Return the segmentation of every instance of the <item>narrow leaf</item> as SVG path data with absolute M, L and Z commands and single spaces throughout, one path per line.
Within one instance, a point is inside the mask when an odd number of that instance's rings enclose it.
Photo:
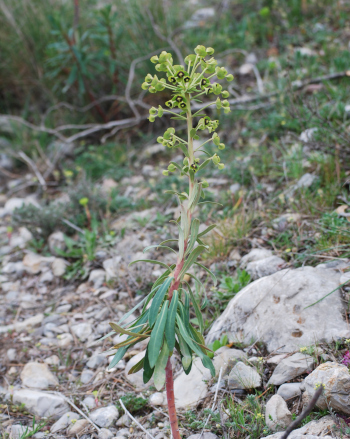
M 186 281 L 187 287 L 188 285 L 189 292 L 191 299 L 195 312 L 195 314 L 197 318 L 201 334 L 204 330 L 204 325 L 202 313 L 201 313 L 199 305 L 188 283 Z
M 154 264 L 163 266 L 164 268 L 169 269 L 169 266 L 166 264 L 162 262 L 154 260 L 144 259 L 145 260 L 140 259 L 142 260 L 136 260 L 129 263 L 129 267 L 130 266 L 136 263 L 141 262 L 146 262 Z
M 159 355 L 155 365 L 153 379 L 154 377 L 154 383 L 157 390 L 160 391 L 164 385 L 165 383 L 166 378 L 166 374 L 165 369 L 168 361 L 169 355 L 169 349 L 166 340 L 164 340 L 163 346 L 160 355 Z
M 128 375 L 135 373 L 142 369 L 144 364 L 144 358 L 143 358 L 129 370 Z
M 109 323 L 109 324 L 116 333 L 127 334 L 125 335 L 136 336 L 142 338 L 148 338 L 149 336 L 150 335 L 145 335 L 141 333 L 143 332 L 139 332 L 135 334 L 134 333 L 123 328 L 117 324 L 112 322 Z
M 203 236 L 208 233 L 218 225 L 215 224 L 211 224 L 213 225 L 208 226 L 204 231 L 198 234 L 198 238 L 202 237 Z
M 200 222 L 198 219 L 194 219 L 192 222 L 191 227 L 191 233 L 190 240 L 188 246 L 186 250 L 186 255 L 190 253 L 192 250 L 197 240 L 198 233 Z
M 172 299 L 170 303 L 165 329 L 165 335 L 167 342 L 168 347 L 170 352 L 173 352 L 175 345 L 175 322 L 178 305 L 179 295 L 177 290 L 173 291 L 173 295 Z
M 147 346 L 146 353 L 144 358 L 144 362 L 143 366 L 144 370 L 143 375 L 143 380 L 144 384 L 147 384 L 150 380 L 152 377 L 154 370 L 155 369 L 150 366 L 149 359 L 148 348 Z
M 148 353 L 149 363 L 152 368 L 154 367 L 156 362 L 159 355 L 159 351 L 162 345 L 164 337 L 164 331 L 167 318 L 168 308 L 168 299 L 164 303 L 160 313 L 153 328 L 148 346 Z
M 197 265 L 207 272 L 211 277 L 215 286 L 217 285 L 217 279 L 215 275 L 206 267 L 203 265 L 197 262 L 194 263 Z
M 148 319 L 150 327 L 154 325 L 160 308 L 166 294 L 171 283 L 173 279 L 173 277 L 169 277 L 162 285 L 157 292 L 153 299 L 151 306 L 149 310 L 149 315 Z
M 119 361 L 123 358 L 128 348 L 129 347 L 121 347 L 117 352 L 109 365 L 108 369 L 111 369 L 117 365 Z
M 196 260 L 200 254 L 207 250 L 206 247 L 202 246 L 198 246 L 190 253 L 184 264 L 179 276 L 180 276 L 181 279 L 184 273 L 185 274 L 186 272 L 192 265 Z
M 151 245 L 147 247 L 143 250 L 143 254 L 144 253 L 153 248 L 163 248 L 171 251 L 175 253 L 176 254 L 178 253 L 173 249 L 167 246 L 165 246 L 160 244 L 158 245 Z

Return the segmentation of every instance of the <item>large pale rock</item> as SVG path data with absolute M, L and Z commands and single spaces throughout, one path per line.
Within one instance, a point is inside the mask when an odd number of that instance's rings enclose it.
M 213 362 L 215 369 L 217 378 L 219 375 L 221 367 L 222 369 L 222 378 L 229 373 L 235 364 L 241 360 L 247 360 L 247 354 L 240 350 L 223 347 L 215 352 Z
M 85 429 L 89 426 L 91 426 L 91 425 L 87 419 L 79 419 L 68 428 L 67 435 L 70 436 L 75 436 L 79 434 Z
M 107 428 L 109 427 L 117 420 L 119 416 L 119 412 L 117 408 L 113 405 L 110 405 L 110 406 L 99 408 L 90 413 L 89 418 L 98 426 L 102 428 Z
M 308 355 L 300 353 L 296 353 L 284 359 L 278 364 L 273 373 L 269 381 L 268 380 L 268 385 L 272 384 L 276 385 L 280 385 L 290 380 L 307 372 L 311 372 L 314 366 L 314 358 Z
M 197 358 L 193 360 L 192 368 L 189 374 L 187 376 L 184 371 L 175 379 L 174 383 L 175 403 L 177 408 L 189 408 L 198 404 L 208 393 L 208 389 L 206 381 L 210 380 L 211 376 L 209 370 L 203 366 L 201 360 Z
M 246 268 L 249 263 L 254 262 L 268 258 L 272 256 L 273 256 L 273 254 L 271 250 L 265 249 L 259 249 L 257 248 L 252 250 L 247 254 L 241 258 L 240 264 L 241 268 Z
M 307 399 L 311 399 L 319 385 L 324 385 L 324 391 L 318 400 L 316 405 L 321 409 L 326 409 L 330 407 L 334 410 L 350 415 L 350 376 L 348 368 L 346 366 L 331 362 L 320 364 L 304 381 L 305 395 Z
M 46 363 L 31 362 L 26 364 L 21 373 L 21 379 L 24 386 L 33 388 L 42 389 L 46 389 L 50 387 L 54 387 L 59 385 L 59 381 L 52 373 Z
M 134 386 L 136 391 L 141 391 L 146 389 L 152 385 L 153 385 L 153 379 L 152 379 L 146 384 L 144 384 L 143 379 L 143 369 L 133 374 L 129 374 L 130 369 L 135 365 L 144 357 L 146 351 L 142 351 L 136 355 L 131 358 L 128 362 L 125 368 L 125 377 L 128 381 L 128 382 Z
M 76 421 L 80 419 L 80 415 L 77 414 L 73 412 L 67 412 L 62 416 L 51 426 L 50 431 L 51 433 L 55 433 L 64 429 L 65 429 L 71 425 L 73 425 Z
M 308 423 L 302 427 L 291 432 L 288 438 L 291 439 L 315 439 L 321 437 L 325 439 L 329 439 L 333 437 L 332 431 L 336 426 L 335 422 L 329 414 L 321 419 L 312 421 Z M 282 431 L 268 436 L 264 439 L 279 439 L 283 436 L 284 432 Z
M 278 428 L 285 428 L 291 423 L 292 419 L 292 415 L 288 408 L 286 403 L 280 395 L 274 394 L 266 404 L 265 419 L 266 424 L 273 432 Z
M 304 267 L 296 269 L 286 269 L 269 276 L 261 278 L 245 287 L 231 300 L 223 314 L 216 321 L 212 327 L 206 339 L 208 343 L 220 338 L 222 334 L 227 334 L 230 341 L 241 341 L 247 344 L 251 343 L 252 339 L 264 342 L 270 352 L 282 347 L 285 352 L 298 350 L 302 346 L 312 345 L 316 342 L 323 340 L 329 342 L 339 338 L 350 338 L 350 331 L 343 317 L 344 307 L 340 293 L 336 291 L 316 305 L 306 308 L 338 287 L 340 275 L 336 270 L 330 269 L 321 270 L 311 267 Z
M 253 261 L 247 264 L 246 271 L 250 274 L 252 279 L 255 280 L 265 276 L 268 276 L 282 269 L 286 262 L 281 258 L 277 256 L 270 256 L 270 257 L 255 261 Z
M 253 389 L 261 386 L 261 378 L 256 369 L 243 363 L 244 362 L 238 362 L 233 368 L 229 374 L 228 385 L 230 389 Z
M 285 383 L 278 388 L 277 394 L 281 396 L 284 400 L 288 401 L 290 399 L 301 395 L 301 383 Z
M 14 404 L 24 404 L 27 411 L 36 416 L 41 417 L 47 417 L 58 418 L 64 413 L 68 412 L 69 408 L 68 404 L 65 402 L 64 398 L 58 395 L 46 392 L 33 390 L 29 389 L 14 390 L 13 399 Z

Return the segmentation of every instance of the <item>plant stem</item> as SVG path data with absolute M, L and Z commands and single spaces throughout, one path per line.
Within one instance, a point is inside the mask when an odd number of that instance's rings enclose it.
M 173 371 L 172 373 L 171 357 L 169 357 L 165 371 L 166 371 L 166 386 L 168 410 L 173 439 L 181 439 L 179 431 L 178 422 L 175 404 L 174 388 Z M 190 165 L 194 163 L 194 156 L 193 139 L 191 135 L 191 131 L 193 127 L 190 103 L 190 95 L 186 92 L 187 114 L 188 144 L 189 162 Z M 179 276 L 185 261 L 185 256 L 183 256 L 182 259 L 177 262 L 174 273 L 174 280 L 169 290 L 168 295 L 169 302 L 172 300 L 173 292 L 179 288 L 182 279 Z M 190 198 L 193 188 L 193 183 L 190 176 L 189 181 L 189 196 Z M 187 215 L 189 223 L 191 224 L 191 215 L 185 207 L 185 212 L 181 213 Z M 184 255 L 185 254 L 188 242 L 186 237 L 184 244 Z
M 174 384 L 172 366 L 170 357 L 169 356 L 166 368 L 166 388 L 167 398 L 168 410 L 170 421 L 171 430 L 173 439 L 182 439 L 179 432 L 178 421 L 176 412 L 174 392 Z

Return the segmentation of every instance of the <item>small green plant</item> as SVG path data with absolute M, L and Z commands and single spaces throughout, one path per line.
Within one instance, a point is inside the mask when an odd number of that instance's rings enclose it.
M 226 346 L 228 342 L 228 338 L 227 335 L 223 335 L 220 340 L 216 340 L 212 343 L 208 345 L 208 349 L 209 348 L 214 352 L 221 348 L 221 347 Z M 214 357 L 213 353 L 211 353 L 208 355 L 212 358 Z
M 47 423 L 46 421 L 41 421 L 37 424 L 36 425 L 36 420 L 34 415 L 32 423 L 32 427 L 31 429 L 27 426 L 24 431 L 23 430 L 20 436 L 20 439 L 25 439 L 29 438 L 33 436 L 37 433 L 48 424 Z
M 243 288 L 250 283 L 251 277 L 245 270 L 241 270 L 237 269 L 237 274 L 235 278 L 228 276 L 223 277 L 220 284 L 218 288 L 219 290 L 217 293 L 220 299 L 229 300 Z
M 147 399 L 143 398 L 132 393 L 127 393 L 127 394 L 123 396 L 120 398 L 128 411 L 131 413 L 135 413 L 141 410 L 146 407 L 148 402 Z M 119 410 L 122 410 L 121 404 L 117 403 L 116 406 Z
M 169 266 L 163 262 L 146 259 L 141 261 L 162 266 L 164 270 L 160 277 L 156 280 L 147 296 L 121 319 L 119 323 L 110 323 L 113 330 L 108 336 L 114 333 L 129 335 L 126 340 L 113 347 L 118 350 L 109 366 L 112 369 L 124 356 L 127 350 L 139 341 L 150 338 L 144 358 L 131 368 L 130 374 L 143 369 L 143 379 L 146 384 L 153 376 L 155 387 L 159 390 L 166 384 L 169 417 L 173 438 L 180 439 L 178 423 L 175 406 L 172 365 L 170 360 L 175 348 L 180 355 L 183 368 L 186 374 L 190 373 L 194 354 L 200 358 L 204 366 L 215 376 L 215 369 L 209 356 L 212 351 L 205 344 L 203 334 L 204 324 L 200 306 L 189 284 L 184 278 L 188 275 L 201 283 L 193 273 L 189 274 L 190 269 L 194 264 L 206 271 L 216 286 L 216 277 L 211 271 L 197 261 L 198 257 L 208 251 L 209 247 L 202 241 L 202 237 L 215 227 L 215 224 L 208 226 L 204 231 L 199 232 L 200 220 L 194 217 L 195 209 L 206 203 L 204 191 L 209 185 L 205 179 L 198 180 L 196 174 L 211 163 L 220 170 L 224 168 L 218 153 L 211 154 L 203 147 L 211 141 L 220 151 L 225 148 L 216 131 L 220 121 L 212 119 L 203 112 L 208 107 L 214 105 L 226 113 L 230 112 L 229 103 L 226 99 L 229 94 L 219 82 L 214 82 L 214 78 L 231 81 L 233 76 L 213 58 L 214 49 L 199 45 L 195 49 L 195 53 L 188 55 L 185 59 L 186 66 L 174 64 L 172 55 L 164 51 L 159 55 L 151 58 L 156 70 L 165 74 L 167 78 L 160 78 L 156 75 L 148 74 L 141 88 L 153 93 L 168 90 L 172 97 L 165 102 L 166 107 L 151 107 L 149 119 L 151 123 L 166 113 L 172 114 L 172 119 L 187 123 L 187 140 L 180 137 L 171 125 L 162 136 L 158 137 L 158 142 L 171 149 L 178 148 L 183 152 L 184 158 L 182 163 L 172 161 L 163 172 L 164 176 L 177 172 L 181 177 L 188 177 L 188 191 L 168 190 L 167 194 L 176 196 L 179 204 L 181 215 L 175 223 L 178 229 L 178 238 L 164 241 L 157 245 L 147 247 L 144 252 L 155 247 L 160 247 L 175 253 L 174 263 Z M 143 305 L 140 317 L 130 324 L 122 325 L 125 319 Z M 199 133 L 209 131 L 210 137 L 194 149 L 194 140 L 200 140 Z M 196 329 L 190 319 L 190 306 L 192 302 L 198 325 Z M 206 103 L 201 107 L 202 99 L 213 94 L 217 97 L 215 101 Z M 177 252 L 166 244 L 177 241 L 178 247 Z M 192 108 L 194 104 L 201 108 L 193 113 Z

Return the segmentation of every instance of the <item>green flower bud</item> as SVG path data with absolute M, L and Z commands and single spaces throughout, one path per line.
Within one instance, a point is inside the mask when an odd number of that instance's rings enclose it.
M 141 88 L 144 90 L 148 90 L 149 86 L 149 83 L 145 82 L 143 84 L 142 82 Z
M 157 63 L 159 59 L 158 56 L 154 55 L 156 56 L 151 57 L 150 61 L 155 64 Z
M 161 136 L 160 135 L 157 139 L 157 142 L 162 144 L 164 142 L 164 138 Z
M 159 57 L 159 63 L 165 63 L 168 58 L 169 58 L 168 55 L 170 55 L 171 58 L 171 54 L 168 54 L 166 51 L 162 51 Z
M 149 92 L 152 93 L 156 93 L 157 91 L 155 87 L 151 86 L 150 88 L 149 86 Z
M 206 188 L 209 187 L 209 183 L 205 180 L 202 180 L 201 184 L 202 182 L 202 188 Z
M 218 165 L 218 169 L 221 170 L 226 166 L 222 163 L 219 163 Z
M 175 165 L 171 164 L 169 164 L 168 169 L 168 171 L 173 172 L 177 170 L 175 169 L 177 169 Z
M 215 154 L 212 156 L 212 160 L 215 165 L 218 165 L 220 161 L 220 157 L 216 154 Z
M 149 112 L 151 115 L 155 115 L 157 113 L 157 109 L 155 107 L 151 107 L 149 110 Z
M 220 94 L 222 90 L 222 86 L 220 84 L 216 83 L 215 82 L 212 86 L 212 89 L 215 95 L 219 95 Z
M 164 176 L 168 176 L 169 175 L 169 171 L 167 170 L 163 170 L 162 173 Z
M 215 50 L 213 48 L 209 47 L 205 49 L 207 50 L 206 51 L 207 55 L 209 55 L 209 56 L 213 55 Z
M 165 63 L 161 63 L 163 64 L 157 64 L 155 67 L 156 70 L 160 72 L 165 72 L 169 71 L 167 69 L 167 67 Z
M 155 89 L 158 91 L 161 91 L 165 89 L 164 83 L 163 82 L 159 82 L 155 85 Z
M 187 64 L 190 64 L 190 62 L 192 66 L 193 65 L 195 61 L 196 57 L 196 55 L 192 54 L 188 55 L 185 59 L 185 63 Z
M 227 91 L 223 91 L 222 94 L 223 99 L 224 98 L 228 98 L 229 96 L 229 92 Z
M 216 108 L 219 109 L 223 106 L 222 105 L 220 98 L 217 98 L 216 103 Z
M 213 137 L 213 143 L 217 146 L 221 145 L 220 144 L 220 139 L 217 135 L 216 137 Z
M 189 163 L 188 159 L 186 156 L 183 160 L 183 163 L 186 167 Z
M 159 104 L 158 111 L 158 117 L 162 117 L 163 115 L 163 109 Z
M 219 143 L 218 148 L 220 150 L 226 149 L 225 148 L 225 144 L 223 143 Z
M 227 74 L 227 70 L 223 67 L 217 67 L 216 70 L 216 74 L 219 80 L 220 79 L 224 79 Z
M 173 127 L 169 127 L 167 130 L 170 134 L 174 134 L 175 133 L 175 129 Z
M 225 101 L 222 101 L 222 106 L 225 107 L 229 107 L 230 104 L 229 103 L 227 100 L 223 100 Z
M 153 116 L 149 116 L 148 120 L 151 122 L 154 122 L 155 121 L 155 117 Z
M 145 78 L 145 82 L 151 82 L 153 80 L 153 76 L 151 74 L 147 74 Z
M 196 50 L 194 50 L 196 54 L 202 57 L 205 57 L 207 55 L 206 48 L 204 46 L 200 45 L 199 45 L 194 49 Z
M 233 80 L 234 78 L 235 77 L 231 74 L 228 74 L 226 77 L 227 81 L 229 82 Z
M 231 113 L 229 112 L 231 111 L 230 108 L 225 108 L 224 111 L 225 114 Z

